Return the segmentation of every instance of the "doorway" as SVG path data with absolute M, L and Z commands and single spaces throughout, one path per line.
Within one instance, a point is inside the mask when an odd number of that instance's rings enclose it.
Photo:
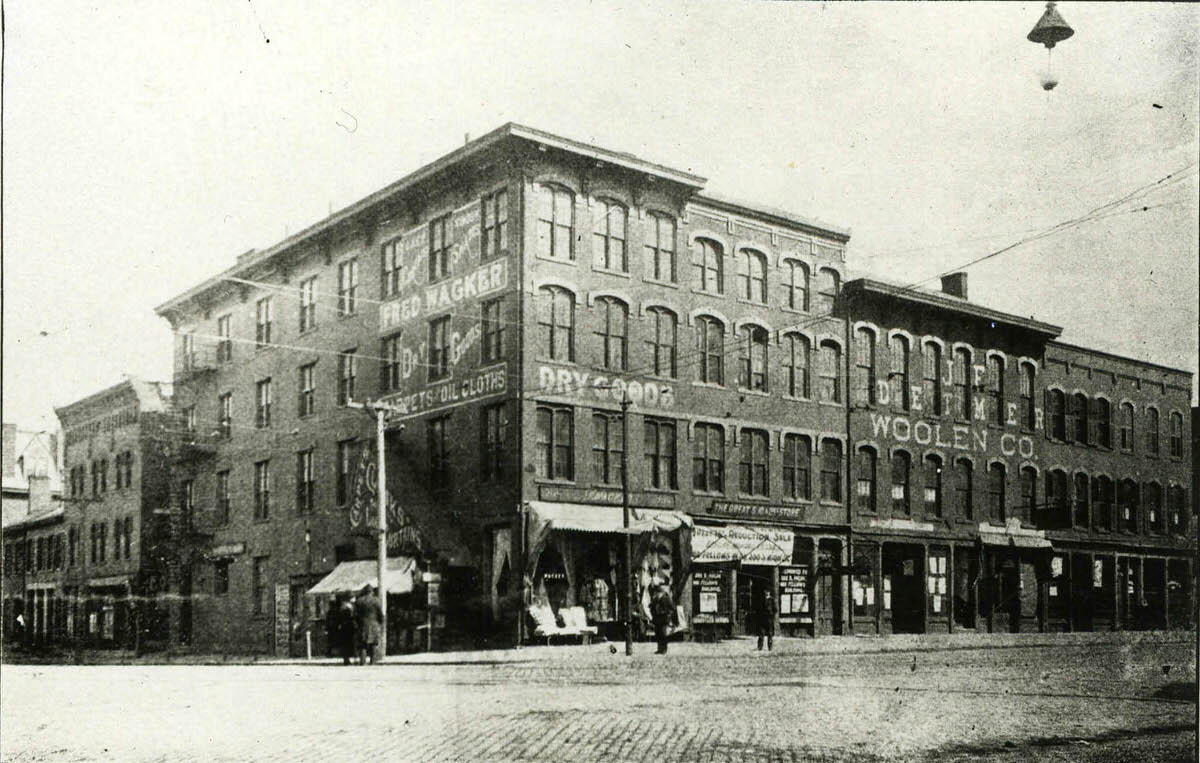
M 816 635 L 843 635 L 842 609 L 842 575 L 834 571 L 842 569 L 841 558 L 842 544 L 836 540 L 819 540 L 818 549 L 818 559 L 816 581 L 816 612 L 815 623 Z
M 923 546 L 914 544 L 885 544 L 883 554 L 884 573 L 886 579 L 890 579 L 892 633 L 926 633 L 925 550 Z
M 756 634 L 758 614 L 761 610 L 766 590 L 771 590 L 773 596 L 773 568 L 769 566 L 744 566 L 737 570 L 737 609 L 745 636 Z

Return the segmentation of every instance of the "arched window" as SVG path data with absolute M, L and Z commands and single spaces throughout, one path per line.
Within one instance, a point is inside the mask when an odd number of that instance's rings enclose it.
M 840 503 L 842 499 L 841 483 L 842 465 L 842 443 L 837 440 L 826 438 L 821 442 L 821 486 L 822 490 L 821 499 L 825 501 Z
M 974 484 L 973 465 L 971 461 L 965 458 L 957 460 L 956 469 L 956 482 L 955 486 L 957 495 L 956 505 L 960 516 L 968 520 L 974 520 Z
M 1153 456 L 1159 456 L 1159 430 L 1160 426 L 1158 409 L 1153 408 L 1147 408 L 1146 441 L 1147 454 Z
M 911 403 L 909 393 L 908 376 L 909 372 L 910 350 L 908 339 L 901 335 L 896 335 L 891 338 L 890 344 L 891 350 L 891 361 L 889 371 L 889 383 L 891 402 L 894 408 L 906 411 L 910 409 Z
M 702 291 L 714 294 L 723 294 L 723 251 L 720 245 L 713 241 L 701 238 L 696 240 L 693 255 L 693 263 L 696 275 L 696 287 Z
M 1041 527 L 1046 528 L 1059 528 L 1070 525 L 1069 507 L 1067 493 L 1067 483 L 1066 474 L 1060 470 L 1047 471 L 1046 479 L 1047 522 Z
M 1091 417 L 1091 423 L 1093 435 L 1092 440 L 1093 444 L 1106 448 L 1112 448 L 1111 431 L 1111 406 L 1107 399 L 1097 397 L 1092 400 Z
M 595 300 L 593 313 L 596 327 L 595 332 L 599 342 L 597 364 L 601 368 L 612 371 L 627 371 L 627 352 L 628 308 L 622 301 L 612 297 L 600 297 Z
M 653 362 L 653 375 L 665 378 L 677 378 L 677 317 L 672 311 L 661 307 L 652 307 L 647 310 L 650 323 L 651 336 L 646 340 Z
M 1066 406 L 1064 393 L 1056 389 L 1049 389 L 1046 393 L 1046 409 L 1047 425 L 1050 437 L 1064 442 L 1067 435 Z
M 1113 531 L 1114 484 L 1107 476 L 1101 475 L 1092 480 L 1093 528 L 1103 531 Z
M 893 513 L 907 516 L 910 512 L 910 457 L 908 453 L 898 450 L 893 455 L 891 460 L 892 474 L 891 485 L 892 505 Z
M 1074 525 L 1079 528 L 1086 528 L 1090 526 L 1089 505 L 1089 480 L 1087 474 L 1077 472 L 1074 476 L 1073 521 Z
M 938 456 L 930 454 L 924 457 L 924 501 L 926 514 L 937 517 L 942 517 L 942 462 Z
M 1137 533 L 1138 529 L 1140 501 L 1138 484 L 1129 478 L 1119 482 L 1117 493 L 1119 524 L 1121 531 L 1129 533 Z
M 1169 519 L 1169 528 L 1172 535 L 1186 535 L 1188 518 L 1185 490 L 1182 486 L 1170 486 L 1168 493 Z
M 822 268 L 818 271 L 817 282 L 817 290 L 815 312 L 822 315 L 827 315 L 833 312 L 839 287 L 839 275 L 835 270 L 828 268 Z
M 1033 431 L 1036 426 L 1036 411 L 1034 394 L 1035 386 L 1035 367 L 1029 363 L 1022 363 L 1021 368 L 1021 393 L 1022 397 L 1021 406 L 1022 428 L 1027 431 Z
M 993 355 L 988 358 L 988 389 L 990 421 L 1000 426 L 1005 425 L 1005 368 L 1003 358 Z
M 811 500 L 811 441 L 807 436 L 796 434 L 789 434 L 784 437 L 783 460 L 783 484 L 785 497 L 801 500 Z
M 856 469 L 856 503 L 860 511 L 873 513 L 877 511 L 876 496 L 876 479 L 877 457 L 875 451 L 867 446 L 858 449 Z
M 823 340 L 820 345 L 819 352 L 820 400 L 824 401 L 842 403 L 840 373 L 841 369 L 840 348 L 836 343 L 830 340 Z
M 1069 418 L 1073 424 L 1069 433 L 1070 441 L 1085 445 L 1089 443 L 1088 399 L 1084 394 L 1079 393 L 1071 396 Z
M 575 300 L 574 295 L 568 290 L 555 286 L 547 286 L 539 289 L 537 306 L 540 335 L 539 346 L 547 359 L 574 362 Z
M 925 406 L 934 416 L 941 416 L 943 412 L 942 385 L 942 347 L 935 342 L 925 342 L 923 349 L 923 365 L 924 369 L 923 380 L 923 388 L 926 399 Z
M 988 502 L 989 519 L 993 522 L 1004 523 L 1006 516 L 1006 470 L 1004 465 L 999 463 L 991 463 L 988 468 Z
M 766 273 L 767 265 L 765 255 L 757 251 L 748 249 L 741 249 L 738 254 L 738 277 L 739 283 L 738 296 L 746 300 L 766 304 Z
M 1121 404 L 1119 408 L 1119 415 L 1118 424 L 1120 432 L 1120 446 L 1122 451 L 1128 452 L 1132 452 L 1134 447 L 1134 410 L 1133 405 L 1127 402 Z
M 627 214 L 624 206 L 610 199 L 596 199 L 593 205 L 593 255 L 594 267 L 621 272 L 628 272 L 626 240 Z
M 1177 412 L 1172 412 L 1169 419 L 1170 433 L 1170 455 L 1174 458 L 1182 458 L 1184 453 L 1183 444 L 1183 415 Z
M 1036 494 L 1037 476 L 1036 470 L 1031 467 L 1022 467 L 1019 472 L 1019 489 L 1021 504 L 1020 510 L 1022 519 L 1039 528 L 1045 526 L 1044 519 L 1045 512 L 1038 507 Z
M 699 381 L 706 383 L 723 384 L 724 325 L 718 320 L 710 316 L 699 316 L 695 322 L 697 351 L 700 355 L 699 372 Z
M 787 382 L 789 395 L 798 398 L 811 399 L 811 350 L 808 338 L 800 334 L 793 333 L 785 336 L 783 346 L 783 368 Z
M 875 347 L 876 341 L 875 334 L 870 328 L 860 327 L 855 332 L 855 365 L 853 385 L 853 404 L 860 406 L 874 404 L 876 400 L 875 387 L 876 383 L 875 362 Z
M 953 373 L 955 417 L 960 420 L 971 420 L 971 404 L 972 400 L 970 391 L 971 353 L 969 349 L 959 347 L 953 352 Z
M 1144 485 L 1144 503 L 1146 515 L 1148 533 L 1160 535 L 1165 534 L 1166 527 L 1165 516 L 1162 509 L 1162 489 L 1160 483 L 1151 481 Z
M 645 246 L 646 268 L 646 277 L 656 281 L 674 283 L 676 279 L 676 224 L 674 218 L 657 212 L 649 212 L 647 238 Z
M 767 391 L 767 349 L 768 335 L 766 329 L 753 325 L 745 325 L 739 343 L 739 384 L 742 388 L 758 391 Z
M 807 312 L 809 308 L 809 270 L 805 264 L 794 260 L 786 260 L 782 269 L 783 279 L 783 303 L 790 309 Z
M 539 255 L 556 259 L 574 260 L 574 195 L 567 189 L 555 185 L 542 184 L 537 187 L 537 251 Z

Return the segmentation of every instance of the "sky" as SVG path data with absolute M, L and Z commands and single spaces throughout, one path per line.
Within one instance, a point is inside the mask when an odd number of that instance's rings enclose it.
M 1042 3 L 570 2 L 330 2 L 94 3 L 12 0 L 4 4 L 3 139 L 3 418 L 33 429 L 57 427 L 53 409 L 124 379 L 170 380 L 173 337 L 152 308 L 231 265 L 239 252 L 268 246 L 509 120 L 703 175 L 714 193 L 774 206 L 851 230 L 848 267 L 904 284 L 932 277 L 1142 189 L 1113 214 L 1033 241 L 968 268 L 972 301 L 1065 327 L 1062 340 L 1196 372 L 1198 336 L 1198 210 L 1200 4 L 1059 3 L 1059 11 L 1076 33 L 1053 50 L 1054 91 L 1042 90 L 1048 51 L 1025 38 L 1043 11 Z

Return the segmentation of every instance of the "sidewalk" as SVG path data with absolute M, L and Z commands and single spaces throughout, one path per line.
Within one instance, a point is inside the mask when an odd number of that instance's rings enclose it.
M 1197 631 L 1122 631 L 1102 632 L 1006 634 L 963 633 L 959 634 L 906 634 L 883 637 L 835 636 L 816 638 L 776 638 L 774 653 L 786 655 L 817 655 L 895 653 L 922 653 L 970 650 L 1078 646 L 1107 646 L 1129 644 L 1196 644 Z M 12 651 L 6 649 L 2 659 L 5 664 L 126 664 L 149 665 L 341 665 L 341 658 L 280 658 L 269 655 L 203 654 L 188 651 L 148 653 L 136 656 L 129 650 L 80 650 Z M 515 648 L 428 652 L 388 656 L 383 663 L 389 665 L 436 665 L 570 662 L 577 665 L 611 660 L 613 651 L 624 652 L 624 642 L 602 642 L 589 645 L 530 646 Z M 755 652 L 755 638 L 743 637 L 713 643 L 673 642 L 667 658 L 722 659 Z M 654 642 L 634 642 L 634 656 L 653 655 Z

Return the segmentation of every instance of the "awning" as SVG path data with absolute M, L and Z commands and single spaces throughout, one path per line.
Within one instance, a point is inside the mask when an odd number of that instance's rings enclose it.
M 751 525 L 732 524 L 719 527 L 703 525 L 694 527 L 692 533 L 692 563 L 704 563 L 738 561 L 745 565 L 781 566 L 792 564 L 794 537 L 793 531 L 783 528 Z
M 1010 547 L 1032 549 L 1047 549 L 1052 548 L 1052 543 L 1043 537 L 1024 535 L 1013 535 L 997 533 L 981 533 L 980 538 L 984 545 L 996 547 Z
M 548 524 L 548 529 L 600 533 L 624 533 L 623 508 L 618 506 L 609 506 L 531 501 L 528 505 L 539 521 Z M 676 530 L 683 525 L 692 526 L 692 519 L 687 515 L 676 511 L 640 508 L 630 508 L 630 532 L 636 534 L 653 531 L 668 532 Z
M 374 560 L 359 560 L 341 563 L 306 593 L 310 595 L 323 595 L 358 592 L 366 585 L 378 586 L 378 562 Z M 387 592 L 396 594 L 411 592 L 414 586 L 415 561 L 407 557 L 392 557 L 387 560 L 385 575 Z
M 128 585 L 131 579 L 131 575 L 117 575 L 100 578 L 92 578 L 86 582 L 86 586 L 95 588 L 124 586 Z

